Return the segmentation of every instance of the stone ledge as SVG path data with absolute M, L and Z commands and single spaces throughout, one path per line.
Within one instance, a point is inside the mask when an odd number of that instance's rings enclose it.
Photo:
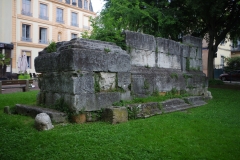
M 190 104 L 194 107 L 201 106 L 207 104 L 204 100 L 204 97 L 200 96 L 190 96 L 192 97 L 188 97 L 184 98 L 184 101 L 189 104 Z
M 20 104 L 16 104 L 16 113 L 19 114 L 29 116 L 33 118 L 35 118 L 37 114 L 41 113 L 45 113 L 49 115 L 52 121 L 57 122 L 55 123 L 60 123 L 68 121 L 67 120 L 67 115 L 65 113 L 61 112 L 51 109 L 47 108 L 43 108 L 35 106 L 28 106 Z

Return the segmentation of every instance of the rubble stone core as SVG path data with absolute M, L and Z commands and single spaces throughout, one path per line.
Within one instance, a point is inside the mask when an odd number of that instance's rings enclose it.
M 128 31 L 124 31 L 126 38 L 127 51 L 122 50 L 121 48 L 112 43 L 93 40 L 79 39 L 73 39 L 67 42 L 61 42 L 57 43 L 57 52 L 51 53 L 47 53 L 45 49 L 39 53 L 39 56 L 35 58 L 35 68 L 37 73 L 42 73 L 39 82 L 40 91 L 37 100 L 38 104 L 53 105 L 59 98 L 63 98 L 65 103 L 67 103 L 73 111 L 77 113 L 83 110 L 88 111 L 94 111 L 109 107 L 115 102 L 121 100 L 126 100 L 131 99 L 132 95 L 137 96 L 146 96 L 158 92 L 167 92 L 175 90 L 179 92 L 187 92 L 193 95 L 207 95 L 207 80 L 202 71 L 202 62 L 201 55 L 202 51 L 201 39 L 189 36 L 183 37 L 183 43 L 181 43 L 162 38 L 156 38 L 150 35 Z

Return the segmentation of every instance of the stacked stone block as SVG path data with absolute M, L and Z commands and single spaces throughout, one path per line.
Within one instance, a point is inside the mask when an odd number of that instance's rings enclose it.
M 35 68 L 37 73 L 43 73 L 39 80 L 40 93 L 38 95 L 38 104 L 53 105 L 58 99 L 63 98 L 65 102 L 76 113 L 83 110 L 88 111 L 94 111 L 109 107 L 115 102 L 121 100 L 131 99 L 131 95 L 144 97 L 152 94 L 156 92 L 165 92 L 178 91 L 179 93 L 182 91 L 187 92 L 193 95 L 206 95 L 207 89 L 207 81 L 206 76 L 202 73 L 201 44 L 201 39 L 189 36 L 183 37 L 183 43 L 176 42 L 168 39 L 160 38 L 156 38 L 153 36 L 135 32 L 125 31 L 126 38 L 127 52 L 123 50 L 119 47 L 112 43 L 98 41 L 94 40 L 76 39 L 66 42 L 57 43 L 57 52 L 51 53 L 47 53 L 45 48 L 35 60 Z
M 111 43 L 79 39 L 75 39 L 68 42 L 57 43 L 58 48 L 56 53 L 47 53 L 44 49 L 35 60 L 35 66 L 36 72 L 42 73 L 42 75 L 39 79 L 39 85 L 41 90 L 38 96 L 38 100 L 39 104 L 52 105 L 56 102 L 56 100 L 62 97 L 66 103 L 70 106 L 73 111 L 78 112 L 82 110 L 89 111 L 98 110 L 109 106 L 113 103 L 122 99 L 130 99 L 130 91 L 128 87 L 130 84 L 130 71 L 131 67 L 130 62 L 130 56 L 126 52 L 116 45 Z M 121 92 L 117 91 L 121 89 Z

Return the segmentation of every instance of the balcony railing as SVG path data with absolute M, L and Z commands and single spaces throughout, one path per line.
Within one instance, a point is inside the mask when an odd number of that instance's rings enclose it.
M 40 19 L 49 20 L 48 16 L 40 15 L 39 16 Z
M 28 37 L 21 37 L 21 40 L 24 41 L 28 42 L 32 42 L 32 39 Z
M 32 18 L 32 13 L 30 11 L 26 11 L 22 9 L 21 12 L 22 15 L 31 16 Z
M 56 22 L 64 24 L 63 18 L 62 20 L 61 18 L 56 18 Z
M 73 22 L 71 22 L 71 25 L 76 27 L 80 27 L 79 26 L 77 23 Z
M 39 43 L 42 44 L 48 44 L 48 41 L 46 40 L 39 40 Z
M 83 25 L 83 28 L 87 30 L 90 30 L 90 27 L 88 26 Z

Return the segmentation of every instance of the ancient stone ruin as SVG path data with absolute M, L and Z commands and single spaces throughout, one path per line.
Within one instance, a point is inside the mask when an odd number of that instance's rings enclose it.
M 127 52 L 119 47 L 112 43 L 93 40 L 79 39 L 73 39 L 70 41 L 57 43 L 57 52 L 51 53 L 47 53 L 45 49 L 39 53 L 35 60 L 35 68 L 37 73 L 43 73 L 39 79 L 40 91 L 37 98 L 38 104 L 53 105 L 61 96 L 67 104 L 71 107 L 71 110 L 77 113 L 81 111 L 94 111 L 110 107 L 115 102 L 121 100 L 126 100 L 130 99 L 134 96 L 138 96 L 142 97 L 155 93 L 164 94 L 168 92 L 189 93 L 192 95 L 203 95 L 207 94 L 207 80 L 202 71 L 202 43 L 201 39 L 189 36 L 183 37 L 183 43 L 176 42 L 168 39 L 160 38 L 156 38 L 153 36 L 135 32 L 125 31 L 127 48 Z

